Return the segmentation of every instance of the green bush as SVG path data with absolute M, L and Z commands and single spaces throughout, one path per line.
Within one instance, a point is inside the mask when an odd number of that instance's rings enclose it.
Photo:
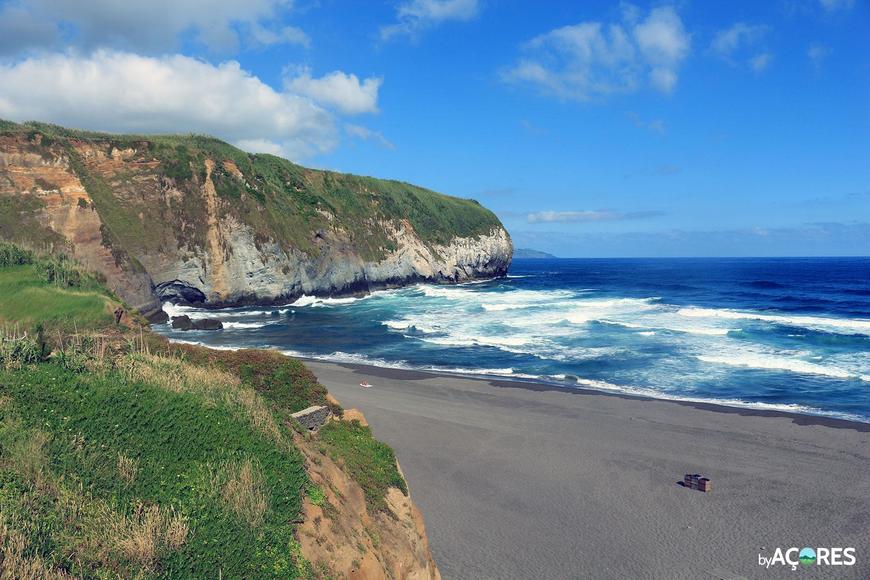
M 41 358 L 42 349 L 38 341 L 34 338 L 27 335 L 19 336 L 6 336 L 0 331 L 0 367 L 8 369 L 13 368 L 17 368 L 23 365 L 38 363 Z
M 21 265 L 31 264 L 34 259 L 33 253 L 17 246 L 6 242 L 0 242 L 0 267 L 7 267 Z

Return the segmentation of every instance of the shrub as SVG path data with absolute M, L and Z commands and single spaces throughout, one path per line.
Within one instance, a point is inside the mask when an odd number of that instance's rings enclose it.
M 64 255 L 54 257 L 50 257 L 41 259 L 36 262 L 36 269 L 41 278 L 51 284 L 62 287 L 81 287 L 87 276 L 79 266 L 70 260 Z
M 17 246 L 6 242 L 0 242 L 0 267 L 7 267 L 19 265 L 31 264 L 34 259 L 33 253 Z
M 8 335 L 0 330 L 0 366 L 6 369 L 20 368 L 23 365 L 34 364 L 40 361 L 41 357 L 42 349 L 38 341 L 34 338 L 26 334 L 20 336 Z

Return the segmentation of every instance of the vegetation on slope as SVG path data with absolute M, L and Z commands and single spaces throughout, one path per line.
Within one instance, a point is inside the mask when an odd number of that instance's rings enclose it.
M 77 325 L 83 328 L 97 328 L 113 321 L 112 312 L 121 305 L 119 301 L 106 291 L 97 278 L 63 255 L 50 256 L 37 259 L 32 252 L 11 244 L 0 242 L 0 310 L 0 325 L 16 323 L 35 328 L 38 322 L 44 327 L 71 330 Z
M 293 533 L 305 493 L 316 499 L 320 490 L 309 483 L 302 455 L 295 445 L 291 411 L 326 400 L 326 391 L 300 362 L 262 350 L 227 352 L 171 343 L 142 329 L 126 329 L 103 315 L 115 301 L 96 281 L 67 259 L 37 256 L 9 244 L 0 244 L 0 290 L 3 294 L 2 320 L 11 331 L 0 332 L 0 571 L 14 578 L 71 577 L 312 577 L 316 572 L 303 556 Z M 352 441 L 338 435 L 346 428 L 329 425 L 325 445 L 342 458 L 350 475 L 358 479 L 372 505 L 382 502 L 387 484 L 405 488 L 390 449 L 351 425 Z M 62 323 L 45 340 L 37 330 L 54 321 Z M 39 299 L 32 308 L 22 296 Z
M 309 169 L 268 154 L 249 154 L 217 139 L 196 135 L 161 136 L 115 135 L 73 130 L 41 123 L 0 123 L 0 134 L 22 134 L 31 138 L 35 148 L 64 150 L 107 227 L 111 242 L 122 245 L 128 252 L 159 250 L 167 237 L 181 233 L 186 243 L 203 248 L 205 236 L 200 189 L 206 178 L 206 159 L 217 162 L 211 176 L 218 196 L 228 202 L 223 209 L 253 228 L 259 241 L 274 240 L 287 250 L 294 249 L 316 255 L 316 232 L 337 227 L 351 233 L 351 243 L 365 259 L 379 259 L 394 247 L 384 223 L 407 219 L 424 243 L 435 245 L 447 243 L 456 236 L 471 237 L 486 234 L 501 224 L 495 215 L 475 201 L 451 197 L 402 182 Z M 76 150 L 83 142 L 106 151 L 134 149 L 140 168 L 108 179 L 94 171 Z M 123 194 L 139 190 L 153 173 L 165 183 L 170 183 L 183 195 L 169 208 L 159 206 L 142 196 Z
M 385 496 L 389 487 L 397 487 L 407 495 L 408 491 L 403 477 L 398 471 L 394 452 L 390 447 L 374 439 L 368 426 L 361 425 L 358 421 L 330 422 L 322 427 L 319 433 L 322 444 L 331 457 L 344 467 L 347 471 L 362 487 L 369 511 L 386 510 Z

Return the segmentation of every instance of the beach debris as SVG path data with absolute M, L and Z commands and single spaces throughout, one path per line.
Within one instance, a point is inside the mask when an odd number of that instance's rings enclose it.
M 328 419 L 332 413 L 331 409 L 327 406 L 311 406 L 307 408 L 292 414 L 292 417 L 299 421 L 300 424 L 311 431 L 319 429 Z
M 359 384 L 360 387 L 366 388 L 370 388 L 373 386 L 365 380 L 360 383 Z
M 685 487 L 704 492 L 708 492 L 712 491 L 712 483 L 709 478 L 703 477 L 699 474 L 692 474 L 686 473 L 682 485 Z

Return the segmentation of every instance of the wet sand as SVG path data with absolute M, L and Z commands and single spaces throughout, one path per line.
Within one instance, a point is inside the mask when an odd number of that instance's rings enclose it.
M 362 409 L 377 436 L 394 447 L 418 504 L 423 512 L 433 552 L 444 578 L 694 578 L 870 578 L 870 425 L 781 413 L 655 400 L 532 384 L 308 361 L 309 367 L 345 407 Z M 776 547 L 856 547 L 858 563 L 851 567 L 820 567 L 793 572 L 787 567 L 760 568 L 759 554 L 772 555 Z M 677 485 L 687 471 L 711 477 L 714 491 L 707 494 Z M 358 387 L 364 378 L 374 386 L 368 390 Z

